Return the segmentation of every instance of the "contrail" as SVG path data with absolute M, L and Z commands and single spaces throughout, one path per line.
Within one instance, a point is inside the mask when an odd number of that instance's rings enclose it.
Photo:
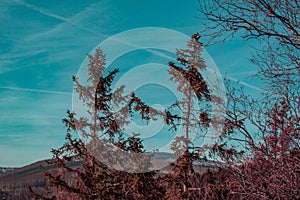
M 31 4 L 26 3 L 18 0 L 14 0 L 14 2 L 15 2 L 26 7 L 45 15 L 62 21 L 68 23 L 77 27 L 83 30 L 90 32 L 94 34 L 103 36 L 107 38 L 109 37 L 108 35 L 100 34 L 87 28 L 77 24 L 73 22 L 69 19 L 49 12 L 39 8 Z M 57 94 L 65 94 L 70 95 L 71 93 L 60 92 L 54 91 L 42 90 L 30 89 L 22 88 L 4 87 L 0 86 L 0 88 L 29 91 L 36 92 L 54 93 Z M 247 83 L 239 80 L 233 77 L 227 77 L 230 79 L 241 84 L 253 89 L 263 92 L 268 92 L 262 89 Z M 175 59 L 171 57 L 159 52 L 151 50 L 152 49 L 144 49 L 147 51 L 154 54 L 168 59 L 172 60 Z M 127 44 L 133 47 L 135 47 L 136 46 L 125 41 L 123 41 L 117 40 L 125 44 Z M 244 73 L 249 73 L 250 72 L 246 72 Z M 242 74 L 244 74 L 243 73 L 239 73 Z
M 256 71 L 248 71 L 244 72 L 240 72 L 228 74 L 226 75 L 230 76 L 244 75 L 252 75 L 258 72 Z
M 13 90 L 24 91 L 32 92 L 47 93 L 54 94 L 67 95 L 71 95 L 73 94 L 68 92 L 64 92 L 49 90 L 41 90 L 37 89 L 25 88 L 12 87 L 8 86 L 0 86 L 0 88 L 5 89 Z
M 14 2 L 15 2 L 26 7 L 31 9 L 35 11 L 50 17 L 57 19 L 75 26 L 81 29 L 85 30 L 94 34 L 104 36 L 105 38 L 109 38 L 109 36 L 104 34 L 101 34 L 97 32 L 91 30 L 85 27 L 75 23 L 71 20 L 67 18 L 63 17 L 60 16 L 49 12 L 35 6 L 31 4 L 26 3 L 18 0 L 14 0 Z M 172 58 L 164 54 L 148 49 L 145 50 L 149 52 L 165 58 L 172 59 L 172 60 L 175 58 Z M 118 41 L 131 46 L 134 47 L 138 47 L 125 41 L 117 40 Z
M 252 89 L 257 90 L 261 92 L 267 93 L 267 91 L 260 88 L 247 83 L 243 81 L 241 81 L 236 78 L 229 76 L 228 75 L 228 79 L 232 80 L 243 85 Z
M 69 22 L 70 20 L 66 18 L 54 14 L 41 9 L 33 5 L 17 0 L 14 0 L 14 2 L 15 2 L 26 7 L 31 9 L 40 13 L 48 16 L 51 17 L 58 19 L 62 21 Z
M 60 16 L 49 12 L 35 6 L 31 4 L 26 3 L 18 0 L 14 0 L 14 2 L 15 2 L 26 7 L 31 9 L 44 15 L 57 19 L 70 24 L 75 26 L 81 29 L 92 33 L 98 35 L 102 35 L 98 33 L 87 28 L 72 22 L 70 19 L 63 17 Z
M 248 83 L 238 80 L 238 79 L 231 76 L 228 76 L 228 78 L 245 86 L 255 90 L 259 90 L 258 91 L 266 93 L 267 91 L 264 90 L 258 87 L 252 85 Z M 175 59 L 162 53 L 157 52 L 150 49 L 146 51 L 162 57 L 165 58 L 172 60 L 173 60 Z M 243 74 L 248 74 L 251 72 L 245 72 L 241 73 L 237 73 L 234 75 Z M 215 71 L 209 68 L 207 68 L 207 71 L 212 72 L 213 72 Z

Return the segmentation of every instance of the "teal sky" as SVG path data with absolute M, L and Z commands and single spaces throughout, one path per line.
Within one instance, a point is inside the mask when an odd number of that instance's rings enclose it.
M 51 156 L 50 152 L 51 148 L 57 148 L 63 144 L 65 136 L 65 128 L 61 122 L 66 110 L 72 108 L 72 94 L 73 84 L 70 77 L 76 74 L 86 55 L 98 44 L 110 36 L 131 29 L 145 27 L 161 27 L 175 30 L 188 35 L 201 31 L 202 24 L 201 17 L 197 10 L 197 0 L 182 1 L 160 0 L 143 1 L 137 0 L 105 0 L 101 1 L 89 0 L 82 1 L 76 0 L 67 0 L 63 1 L 51 0 L 38 1 L 32 0 L 1 0 L 0 5 L 0 148 L 0 166 L 22 166 Z M 251 55 L 251 50 L 245 42 L 237 39 L 227 43 L 205 48 L 215 62 L 222 74 L 233 80 L 240 80 L 249 92 L 259 92 L 258 88 L 246 77 L 255 72 L 255 68 L 249 63 L 248 59 Z M 143 59 L 141 56 L 133 59 Z

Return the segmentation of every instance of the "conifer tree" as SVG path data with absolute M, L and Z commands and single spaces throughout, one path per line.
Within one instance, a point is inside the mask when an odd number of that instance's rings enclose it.
M 193 166 L 193 162 L 203 156 L 198 150 L 203 150 L 203 146 L 195 148 L 190 136 L 193 134 L 199 134 L 203 137 L 205 137 L 207 128 L 211 126 L 210 115 L 210 103 L 212 95 L 204 78 L 202 72 L 207 69 L 201 54 L 203 50 L 202 43 L 199 41 L 201 36 L 197 33 L 192 36 L 187 45 L 187 49 L 181 49 L 176 51 L 177 59 L 177 63 L 169 62 L 169 72 L 171 76 L 170 80 L 177 84 L 177 90 L 183 94 L 183 99 L 178 100 L 170 109 L 171 114 L 175 104 L 175 106 L 181 111 L 181 115 L 170 115 L 173 121 L 177 120 L 180 122 L 175 124 L 175 129 L 179 126 L 183 126 L 183 134 L 180 136 L 176 136 L 170 147 L 178 158 L 175 162 L 171 163 L 173 174 L 166 175 L 165 180 L 167 180 L 167 186 L 166 195 L 168 199 L 184 199 L 191 198 L 187 190 L 187 188 L 191 187 L 194 181 L 192 179 L 199 175 L 195 173 Z
M 181 121 L 181 125 L 184 130 L 184 137 L 179 137 L 175 138 L 172 149 L 175 151 L 181 151 L 177 143 L 183 142 L 182 149 L 187 149 L 189 145 L 190 133 L 198 133 L 200 125 L 208 125 L 209 121 L 208 116 L 205 120 L 201 121 L 201 115 L 208 115 L 210 98 L 210 92 L 208 88 L 207 84 L 200 72 L 206 70 L 206 67 L 203 59 L 201 56 L 202 50 L 202 44 L 199 40 L 201 36 L 197 33 L 193 35 L 188 43 L 188 49 L 181 49 L 176 51 L 178 63 L 169 62 L 169 72 L 171 76 L 172 76 L 170 80 L 178 84 L 177 90 L 183 94 L 183 99 L 178 100 L 176 103 L 182 113 L 180 117 Z
M 68 117 L 63 120 L 67 128 L 66 142 L 61 148 L 52 150 L 53 158 L 50 162 L 57 165 L 55 172 L 45 172 L 50 184 L 46 189 L 44 194 L 35 194 L 37 199 L 148 199 L 160 199 L 164 191 L 159 187 L 154 178 L 156 172 L 148 170 L 151 166 L 150 160 L 151 155 L 143 156 L 141 160 L 139 155 L 145 152 L 142 141 L 136 133 L 131 136 L 124 136 L 123 125 L 130 122 L 130 106 L 135 105 L 134 111 L 139 111 L 143 119 L 150 114 L 147 106 L 133 93 L 127 95 L 123 95 L 124 85 L 112 91 L 112 83 L 118 71 L 117 69 L 105 74 L 105 56 L 101 49 L 96 49 L 94 55 L 89 55 L 88 73 L 89 77 L 87 81 L 89 85 L 85 86 L 79 82 L 77 77 L 73 76 L 76 90 L 80 99 L 87 109 L 88 116 L 85 115 L 77 117 L 75 113 L 68 110 L 67 113 Z M 117 114 L 112 112 L 112 104 L 121 105 L 123 106 Z M 80 134 L 81 138 L 74 138 L 74 133 Z M 137 169 L 144 172 L 146 173 L 138 173 Z

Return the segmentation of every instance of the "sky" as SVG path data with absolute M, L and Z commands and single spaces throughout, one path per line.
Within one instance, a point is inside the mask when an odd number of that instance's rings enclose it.
M 61 121 L 66 116 L 65 111 L 72 108 L 72 96 L 73 88 L 72 75 L 76 75 L 87 54 L 91 52 L 97 45 L 110 37 L 128 30 L 146 27 L 156 27 L 174 30 L 189 36 L 196 32 L 201 32 L 203 21 L 197 10 L 197 0 L 178 1 L 164 0 L 147 0 L 143 1 L 135 0 L 103 0 L 99 1 L 93 0 L 67 0 L 63 1 L 53 0 L 36 1 L 32 0 L 1 0 L 0 5 L 0 116 L 0 167 L 17 167 L 26 165 L 39 160 L 51 157 L 51 148 L 58 148 L 64 143 L 66 130 Z M 256 69 L 249 61 L 252 51 L 249 44 L 239 39 L 235 39 L 224 44 L 207 47 L 206 50 L 213 60 L 222 75 L 226 75 L 229 79 L 240 82 L 247 90 L 257 94 L 260 90 L 248 76 L 255 73 Z M 137 52 L 135 56 L 128 54 L 125 60 L 145 61 L 145 55 L 140 57 Z

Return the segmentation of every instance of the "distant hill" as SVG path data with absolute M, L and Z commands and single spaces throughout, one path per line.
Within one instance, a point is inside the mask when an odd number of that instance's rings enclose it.
M 0 199 L 14 199 L 16 200 L 31 199 L 31 196 L 28 191 L 28 184 L 38 189 L 43 188 L 47 183 L 47 179 L 43 175 L 44 171 L 48 171 L 55 170 L 55 165 L 49 165 L 46 160 L 42 160 L 23 167 L 17 168 L 13 168 L 5 169 L 6 172 L 0 173 Z
M 35 188 L 35 191 L 39 191 L 48 183 L 47 179 L 43 174 L 46 170 L 54 173 L 57 169 L 54 164 L 48 164 L 47 160 L 42 160 L 23 167 L 17 168 L 8 168 L 0 167 L 0 200 L 9 199 L 21 200 L 26 199 L 32 199 L 28 191 L 28 185 L 29 185 Z M 170 173 L 171 169 L 169 163 L 175 160 L 174 154 L 169 153 L 157 152 L 152 160 L 157 169 L 161 169 L 159 173 Z M 205 172 L 208 168 L 213 169 L 219 167 L 223 163 L 206 160 L 200 160 L 196 162 L 195 161 L 194 166 L 195 170 L 199 172 Z M 79 165 L 80 161 L 72 161 L 71 165 L 75 166 Z
M 0 182 L 7 181 L 14 181 L 17 176 L 19 180 L 22 179 L 29 177 L 33 176 L 32 175 L 41 173 L 46 170 L 51 168 L 52 167 L 47 164 L 46 160 L 42 160 L 23 167 L 17 168 L 9 168 L 12 170 L 5 170 L 5 172 L 1 173 L 0 176 Z
M 0 174 L 3 173 L 4 173 L 11 170 L 17 169 L 18 168 L 6 167 L 0 167 Z

